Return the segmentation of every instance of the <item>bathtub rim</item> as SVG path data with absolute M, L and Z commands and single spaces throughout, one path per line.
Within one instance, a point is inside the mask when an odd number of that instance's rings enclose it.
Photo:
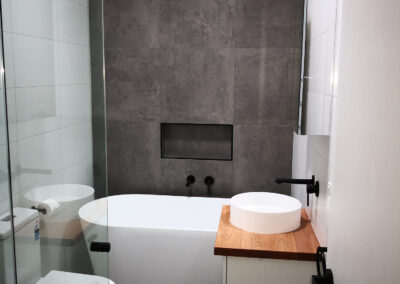
M 80 208 L 78 214 L 81 221 L 86 223 L 90 227 L 94 225 L 112 228 L 129 229 L 157 230 L 169 230 L 174 231 L 178 230 L 185 231 L 210 232 L 217 232 L 218 226 L 215 230 L 209 229 L 203 229 L 191 227 L 186 228 L 170 226 L 166 227 L 148 226 L 126 226 L 110 225 L 108 212 L 109 210 L 109 206 L 108 199 L 120 198 L 124 196 L 146 196 L 175 198 L 186 199 L 199 199 L 204 200 L 215 199 L 219 199 L 226 202 L 225 205 L 230 205 L 230 198 L 209 197 L 185 196 L 166 195 L 146 194 L 121 194 L 119 195 L 115 195 L 104 197 L 99 199 L 93 200 L 87 203 Z M 96 203 L 106 202 L 106 200 L 108 205 L 104 206 L 106 214 L 107 214 L 103 220 L 106 223 L 97 221 L 101 218 L 95 220 L 83 216 L 83 211 L 88 210 L 88 207 L 92 206 Z M 218 224 L 220 216 L 217 216 Z M 222 206 L 225 204 L 221 204 L 221 212 L 222 210 Z

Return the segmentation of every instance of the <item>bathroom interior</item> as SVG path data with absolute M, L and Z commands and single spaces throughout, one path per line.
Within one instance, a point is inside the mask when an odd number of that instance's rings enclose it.
M 395 0 L 93 0 L 1 0 L 0 105 L 0 284 L 108 283 L 113 284 L 323 284 L 395 284 L 400 282 L 400 247 L 397 242 L 400 231 L 400 192 L 397 178 L 400 172 L 400 54 L 400 2 Z

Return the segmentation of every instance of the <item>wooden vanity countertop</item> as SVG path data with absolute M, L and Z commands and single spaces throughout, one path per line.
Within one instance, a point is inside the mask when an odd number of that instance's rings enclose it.
M 214 255 L 243 257 L 264 258 L 274 259 L 297 260 L 314 261 L 316 257 L 316 251 L 319 245 L 318 241 L 315 234 L 310 221 L 305 210 L 302 208 L 301 217 L 301 226 L 296 231 L 280 234 L 261 234 L 248 232 L 235 227 L 230 222 L 230 206 L 226 205 L 222 209 L 220 221 L 214 248 Z

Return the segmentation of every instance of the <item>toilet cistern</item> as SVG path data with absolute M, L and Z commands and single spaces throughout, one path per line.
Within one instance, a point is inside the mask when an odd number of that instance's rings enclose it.
M 313 174 L 311 179 L 300 179 L 280 178 L 276 178 L 276 183 L 281 184 L 285 183 L 288 184 L 302 184 L 307 185 L 307 206 L 309 206 L 309 195 L 314 193 L 317 198 L 319 195 L 319 182 L 315 180 L 315 176 Z

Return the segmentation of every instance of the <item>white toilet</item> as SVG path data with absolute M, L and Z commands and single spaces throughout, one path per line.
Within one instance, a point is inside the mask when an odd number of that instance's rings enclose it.
M 114 284 L 114 282 L 106 278 L 98 276 L 51 270 L 45 277 L 41 278 L 40 234 L 39 225 L 39 216 L 36 210 L 25 208 L 14 208 L 14 221 L 16 244 L 16 255 L 18 262 L 18 284 L 30 284 L 34 283 L 39 284 L 68 284 L 72 283 L 83 284 L 89 283 L 96 284 Z M 6 259 L 1 259 L 0 274 L 0 283 L 7 283 L 13 279 L 12 239 L 11 234 L 10 217 L 8 212 L 0 216 L 0 251 L 4 251 L 1 255 Z

